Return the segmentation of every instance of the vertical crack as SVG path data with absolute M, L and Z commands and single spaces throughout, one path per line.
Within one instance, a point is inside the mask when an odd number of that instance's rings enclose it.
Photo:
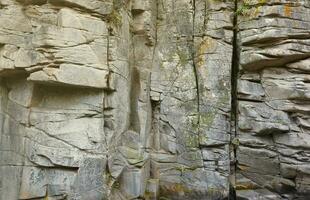
M 155 22 L 155 29 L 154 38 L 155 36 L 154 41 L 154 46 L 152 56 L 152 68 L 154 65 L 154 60 L 157 46 L 158 40 L 158 31 L 159 15 L 159 0 L 156 0 L 156 11 L 155 15 L 156 13 Z
M 159 150 L 160 148 L 160 144 L 158 144 L 155 142 L 153 141 L 157 141 L 156 137 L 159 137 L 159 131 L 158 133 L 159 128 L 158 126 L 159 122 L 159 118 L 158 118 L 160 111 L 160 96 L 158 101 L 157 101 L 153 99 L 152 98 L 150 93 L 149 96 L 151 104 L 152 111 L 151 114 L 151 123 L 152 145 L 151 143 L 152 149 Z M 152 89 L 152 70 L 154 66 L 154 64 L 156 53 L 158 42 L 158 35 L 159 15 L 159 8 L 160 0 L 156 0 L 155 2 L 156 6 L 155 11 L 156 11 L 155 22 L 154 45 L 152 55 L 152 68 L 150 74 L 150 92 Z M 155 177 L 152 175 L 151 173 L 151 177 Z
M 237 12 L 238 8 L 238 0 L 234 0 L 234 6 L 233 29 L 233 43 L 232 41 L 233 49 L 232 55 L 231 82 L 231 140 L 230 140 L 232 151 L 231 164 L 232 162 L 230 171 L 231 177 L 230 189 L 229 200 L 237 200 L 235 188 L 236 182 L 237 156 L 236 148 L 238 143 L 237 137 L 238 117 L 238 98 L 237 94 L 239 70 L 239 63 L 240 55 L 238 39 L 238 16 Z
M 200 134 L 200 93 L 199 78 L 197 66 L 195 60 L 196 53 L 195 46 L 195 26 L 196 8 L 196 1 L 194 0 L 192 0 L 193 8 L 192 32 L 192 36 L 191 41 L 192 39 L 191 52 L 192 62 L 193 66 L 193 70 L 195 78 L 196 91 L 197 101 L 197 136 L 198 146 L 202 159 L 203 157 L 203 152 L 201 144 L 201 138 L 202 138 Z M 203 163 L 203 160 L 202 161 Z M 204 167 L 204 164 L 203 165 Z
M 197 112 L 199 115 L 200 111 L 200 102 L 199 87 L 198 72 L 195 60 L 195 43 L 194 45 L 195 37 L 195 18 L 196 4 L 195 0 L 192 1 L 193 5 L 193 17 L 192 38 L 192 57 L 193 67 L 195 78 L 197 94 Z M 198 117 L 198 124 L 199 126 L 200 117 Z
M 198 128 L 198 135 L 199 133 L 199 129 L 200 119 L 199 115 L 200 111 L 200 102 L 199 87 L 198 72 L 195 60 L 195 43 L 194 45 L 195 37 L 195 13 L 196 9 L 195 2 L 196 4 L 195 0 L 192 1 L 193 7 L 193 16 L 192 38 L 191 54 L 193 65 L 193 70 L 195 78 L 196 89 L 197 101 L 197 108 L 198 122 L 197 120 Z

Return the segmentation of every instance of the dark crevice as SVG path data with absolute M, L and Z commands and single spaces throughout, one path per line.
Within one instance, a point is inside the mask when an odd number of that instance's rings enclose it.
M 193 30 L 192 41 L 192 57 L 193 67 L 195 78 L 197 94 L 197 113 L 199 116 L 200 110 L 200 97 L 199 92 L 200 88 L 199 87 L 199 83 L 198 72 L 195 60 L 196 53 L 195 48 L 195 43 L 194 45 L 195 39 L 195 20 L 196 4 L 195 0 L 193 0 L 193 25 L 192 32 Z M 198 125 L 199 123 L 200 117 L 198 117 Z
M 264 102 L 264 100 L 256 99 L 252 99 L 243 97 L 239 97 L 238 100 L 239 101 L 243 101 L 250 102 L 259 103 Z
M 237 91 L 238 85 L 240 54 L 238 39 L 238 13 L 237 15 L 238 7 L 238 0 L 234 0 L 234 4 L 233 33 L 233 42 L 232 44 L 233 46 L 231 72 L 231 141 L 230 141 L 233 153 L 233 155 L 231 169 L 232 182 L 230 183 L 229 200 L 236 200 L 237 198 L 236 192 L 235 190 L 236 180 L 237 160 L 237 156 L 236 147 L 234 144 L 234 142 L 237 136 L 237 131 L 238 109 L 238 93 Z
M 23 5 L 27 5 L 25 6 L 30 5 L 36 5 L 41 6 L 48 3 L 48 1 L 46 0 L 18 0 L 16 1 L 22 4 Z
M 137 68 L 135 67 L 133 67 L 131 73 L 131 80 L 130 99 L 130 116 L 129 118 L 130 122 L 129 126 L 129 130 L 132 130 L 138 133 L 140 133 L 140 122 L 138 112 L 138 105 L 140 90 L 141 86 L 140 85 L 140 74 Z
M 160 129 L 159 125 L 160 117 L 160 108 L 161 102 L 159 101 L 151 100 L 152 116 L 151 132 L 153 137 L 152 138 L 151 144 L 150 148 L 151 148 L 156 151 L 159 151 L 160 149 L 160 144 L 158 143 L 159 139 Z M 154 179 L 154 176 L 153 177 Z
M 192 57 L 193 70 L 195 78 L 196 91 L 197 105 L 197 112 L 198 120 L 197 118 L 198 130 L 198 134 L 199 136 L 199 132 L 200 116 L 200 97 L 199 90 L 200 92 L 199 83 L 199 77 L 197 68 L 195 60 L 196 53 L 195 48 L 195 14 L 196 8 L 195 4 L 196 4 L 195 0 L 192 1 L 193 7 L 193 22 L 192 32 L 193 30 L 192 37 L 192 53 L 191 57 Z
M 104 131 L 103 133 L 105 137 L 104 143 L 105 143 L 106 152 L 109 152 L 110 150 L 110 146 L 107 139 L 108 137 L 108 132 L 111 130 L 113 130 L 113 123 L 111 115 L 108 115 L 108 113 L 112 112 L 113 108 L 109 107 L 111 105 L 106 105 L 105 99 L 114 93 L 110 90 L 106 90 L 104 94 L 105 98 L 102 99 L 102 106 L 103 104 L 102 112 L 103 122 L 104 120 L 103 127 L 102 127 Z M 106 63 L 109 70 L 107 82 L 108 88 L 111 88 L 111 76 L 112 71 L 110 65 L 110 50 L 111 52 L 110 46 L 112 33 L 112 29 L 110 28 L 108 28 L 107 43 L 107 47 L 106 51 L 107 55 L 107 63 Z M 109 174 L 110 173 L 108 164 L 110 163 L 106 162 L 106 165 L 104 170 Z M 105 154 L 106 160 L 109 160 L 109 153 Z
M 200 132 L 200 93 L 199 80 L 199 76 L 197 66 L 195 60 L 196 55 L 195 44 L 195 26 L 196 8 L 196 1 L 194 0 L 192 0 L 193 9 L 192 32 L 192 38 L 191 55 L 192 62 L 193 66 L 193 70 L 195 78 L 196 91 L 197 105 L 197 131 L 198 143 L 198 147 L 200 151 L 202 158 L 203 156 L 202 148 L 201 144 L 200 139 L 201 141 Z
M 159 137 L 159 123 L 160 105 L 161 103 L 160 98 L 157 100 L 152 99 L 151 95 L 149 94 L 151 110 L 152 110 L 151 115 L 151 131 L 152 137 L 151 146 L 152 150 L 150 151 L 156 150 L 156 151 L 160 149 L 160 144 L 157 144 L 157 140 Z M 158 27 L 160 19 L 159 18 L 159 8 L 160 4 L 159 0 L 156 0 L 155 5 L 156 9 L 155 16 L 156 14 L 155 21 L 155 28 L 154 45 L 152 55 L 152 69 L 154 66 L 154 62 L 156 55 L 156 51 L 158 43 Z M 152 72 L 150 75 L 149 92 L 151 91 L 152 79 Z M 152 178 L 156 177 L 152 174 L 152 169 L 151 171 L 151 178 Z

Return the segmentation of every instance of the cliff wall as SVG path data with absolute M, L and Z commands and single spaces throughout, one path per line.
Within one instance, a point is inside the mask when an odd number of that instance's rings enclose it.
M 212 200 L 219 199 L 307 199 L 310 194 L 310 2 L 305 0 L 84 0 L 0 0 L 0 200 L 36 199 L 41 200 L 96 200 L 159 199 L 163 200 L 200 199 Z

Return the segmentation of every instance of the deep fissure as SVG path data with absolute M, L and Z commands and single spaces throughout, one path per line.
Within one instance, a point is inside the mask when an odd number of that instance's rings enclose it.
M 232 150 L 233 158 L 231 162 L 232 164 L 230 167 L 231 181 L 230 185 L 230 189 L 229 200 L 233 200 L 237 199 L 236 194 L 235 188 L 236 182 L 237 157 L 236 146 L 235 141 L 237 141 L 238 109 L 238 96 L 237 92 L 238 88 L 239 64 L 240 54 L 238 39 L 238 0 L 234 0 L 234 6 L 233 29 L 233 34 L 232 47 L 233 53 L 232 51 L 231 78 L 231 130 L 230 143 Z

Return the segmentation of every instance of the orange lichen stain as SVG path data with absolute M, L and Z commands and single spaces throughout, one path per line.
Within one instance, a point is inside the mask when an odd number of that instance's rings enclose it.
M 248 166 L 239 164 L 238 166 L 237 166 L 239 170 L 244 171 L 248 170 L 250 168 Z
M 49 199 L 48 196 L 48 190 L 46 190 L 46 194 L 44 200 L 48 200 Z
M 183 193 L 187 192 L 189 190 L 187 188 L 180 184 L 176 184 L 178 185 L 174 185 L 176 186 L 173 188 L 176 192 Z
M 205 56 L 203 56 L 207 53 L 211 53 L 215 51 L 216 47 L 216 45 L 213 39 L 209 37 L 207 37 L 199 44 L 198 51 L 197 66 L 199 67 L 203 65 L 204 65 L 205 60 Z
M 285 5 L 284 8 L 284 15 L 287 17 L 291 17 L 292 15 L 292 7 L 288 5 Z
M 268 1 L 264 0 L 259 0 L 259 3 L 262 4 L 266 3 Z
M 257 189 L 258 188 L 257 185 L 256 185 L 252 183 L 244 183 L 242 184 L 236 184 L 236 190 L 244 190 Z
M 183 184 L 177 183 L 175 184 L 174 184 L 166 188 L 166 192 L 171 193 L 178 193 L 180 195 L 184 195 L 185 193 L 189 193 L 190 191 L 190 189 L 189 189 L 185 186 Z

